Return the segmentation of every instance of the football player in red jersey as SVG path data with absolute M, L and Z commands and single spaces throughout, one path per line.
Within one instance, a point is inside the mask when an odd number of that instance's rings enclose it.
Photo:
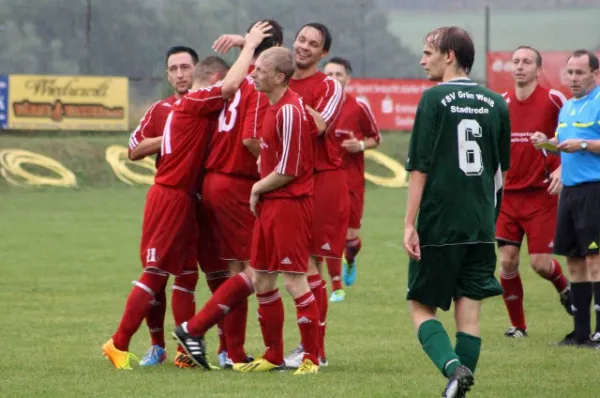
M 246 37 L 246 46 L 221 83 L 206 87 L 210 76 L 202 62 L 194 69 L 194 84 L 191 91 L 175 102 L 166 122 L 161 147 L 161 163 L 155 178 L 155 183 L 149 191 L 145 209 L 140 253 L 144 271 L 129 295 L 121 322 L 115 334 L 102 347 L 103 353 L 117 369 L 130 369 L 132 354 L 128 351 L 130 339 L 137 330 L 149 310 L 156 293 L 161 290 L 170 275 L 184 276 L 186 268 L 192 264 L 196 267 L 196 254 L 193 248 L 197 237 L 197 227 L 194 216 L 197 185 L 203 168 L 212 126 L 210 115 L 221 110 L 225 100 L 235 93 L 245 77 L 255 49 L 266 36 L 270 26 L 266 23 L 257 23 Z M 204 350 L 204 346 L 199 346 L 186 353 L 190 356 Z M 209 363 L 205 360 L 198 364 L 210 369 Z M 187 349 L 182 340 L 178 342 Z M 189 257 L 195 261 L 188 261 Z
M 189 91 L 193 83 L 193 70 L 198 61 L 198 56 L 195 50 L 189 47 L 181 46 L 173 46 L 166 52 L 166 65 L 167 79 L 173 90 L 173 95 L 154 103 L 145 113 L 136 129 L 132 133 L 129 140 L 128 153 L 129 159 L 135 161 L 140 160 L 148 156 L 156 154 L 156 167 L 158 168 L 160 160 L 160 150 L 165 123 L 174 102 Z M 158 292 L 146 317 L 146 322 L 150 332 L 152 345 L 140 362 L 140 366 L 153 366 L 164 362 L 167 357 L 164 335 L 164 322 L 166 311 L 166 293 L 164 288 Z M 178 295 L 174 290 L 173 295 Z
M 503 95 L 508 105 L 511 124 L 511 167 L 507 174 L 503 197 L 497 222 L 496 235 L 500 257 L 500 278 L 504 291 L 503 298 L 508 311 L 512 326 L 505 332 L 505 336 L 511 338 L 521 338 L 527 336 L 527 328 L 523 305 L 523 288 L 518 268 L 520 247 L 526 234 L 532 267 L 539 275 L 553 284 L 559 294 L 561 303 L 570 315 L 571 311 L 568 281 L 562 271 L 560 263 L 552 257 L 558 200 L 557 195 L 561 191 L 560 172 L 560 158 L 552 154 L 536 150 L 530 142 L 531 136 L 536 132 L 542 132 L 550 138 L 554 136 L 557 127 L 559 111 L 566 99 L 561 92 L 542 87 L 538 82 L 542 67 L 542 57 L 538 51 L 528 46 L 522 46 L 515 51 L 512 58 L 512 73 L 515 83 L 514 89 Z
M 262 122 L 268 105 L 268 100 L 265 94 L 257 91 L 249 75 L 234 95 L 226 103 L 219 117 L 218 126 L 211 142 L 211 147 L 206 166 L 207 172 L 203 186 L 203 200 L 206 205 L 210 227 L 216 232 L 220 258 L 228 261 L 234 276 L 227 280 L 214 294 L 197 314 L 186 324 L 191 334 L 203 336 L 212 326 L 224 319 L 227 352 L 219 351 L 219 362 L 221 367 L 230 368 L 236 363 L 253 360 L 245 354 L 244 348 L 247 313 L 247 297 L 254 292 L 252 285 L 252 270 L 247 265 L 250 258 L 250 248 L 255 217 L 250 211 L 249 204 L 250 193 L 253 185 L 259 178 L 256 163 L 256 157 L 260 148 L 258 144 Z M 275 20 L 263 20 L 271 26 L 270 35 L 254 50 L 254 60 L 265 50 L 271 47 L 281 45 L 283 38 L 282 27 Z M 232 36 L 239 42 L 245 42 L 234 35 L 224 35 L 217 39 L 215 46 Z
M 266 349 L 264 356 L 249 363 L 236 364 L 232 369 L 242 372 L 262 372 L 282 368 L 284 359 L 283 342 L 284 308 L 277 287 L 278 274 L 282 273 L 286 289 L 294 299 L 296 307 L 297 322 L 305 351 L 303 361 L 295 375 L 318 373 L 318 338 L 320 318 L 315 298 L 308 284 L 307 276 L 313 212 L 313 187 L 314 155 L 312 145 L 313 138 L 308 116 L 300 96 L 287 87 L 294 72 L 294 58 L 290 50 L 283 48 L 272 48 L 260 55 L 256 63 L 256 68 L 252 74 L 257 89 L 268 96 L 270 106 L 265 115 L 261 139 L 260 166 L 261 180 L 253 185 L 250 200 L 250 208 L 257 218 L 253 234 L 251 266 L 255 271 L 253 281 L 259 303 L 258 314 Z
M 364 150 L 375 148 L 380 144 L 380 134 L 374 117 L 367 103 L 345 92 L 342 109 L 335 128 L 335 134 L 345 138 L 342 144 L 346 151 L 344 158 L 344 169 L 346 173 L 350 206 L 350 214 L 345 245 L 345 261 L 343 265 L 343 277 L 345 285 L 350 286 L 355 283 L 357 272 L 356 257 L 361 248 L 360 231 L 364 205 L 365 186 L 364 169 Z M 350 82 L 352 71 L 351 63 L 346 59 L 339 57 L 333 57 L 326 63 L 324 70 L 325 74 L 339 81 L 344 88 Z

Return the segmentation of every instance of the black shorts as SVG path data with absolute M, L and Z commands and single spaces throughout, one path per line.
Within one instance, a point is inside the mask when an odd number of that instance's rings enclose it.
M 569 187 L 564 187 L 559 200 L 554 249 L 555 254 L 573 258 L 582 258 L 589 255 L 599 254 L 600 238 L 600 182 L 592 182 Z

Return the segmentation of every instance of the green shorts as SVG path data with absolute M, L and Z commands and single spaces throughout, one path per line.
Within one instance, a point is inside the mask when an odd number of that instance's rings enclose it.
M 407 300 L 414 300 L 426 306 L 439 308 L 445 311 L 449 309 L 454 298 L 464 297 L 480 301 L 486 298 L 501 295 L 504 291 L 494 275 L 497 261 L 494 243 L 478 243 L 441 246 L 428 246 L 421 248 L 421 261 L 410 260 L 409 267 Z

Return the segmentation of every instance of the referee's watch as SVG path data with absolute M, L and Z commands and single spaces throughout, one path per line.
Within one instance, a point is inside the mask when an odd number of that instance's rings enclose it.
M 588 142 L 586 141 L 581 141 L 580 146 L 580 147 L 582 151 L 586 151 L 588 148 Z

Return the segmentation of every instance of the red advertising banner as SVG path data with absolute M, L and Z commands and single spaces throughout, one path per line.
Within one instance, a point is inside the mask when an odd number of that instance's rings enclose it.
M 567 51 L 549 51 L 547 52 L 541 52 L 543 63 L 542 74 L 539 80 L 540 84 L 548 88 L 561 91 L 567 98 L 571 98 L 566 71 L 566 64 L 571 52 Z M 489 52 L 487 57 L 488 87 L 492 90 L 501 93 L 511 90 L 514 86 L 513 79 L 511 74 L 512 56 L 513 52 Z M 600 51 L 598 55 L 600 58 Z
M 410 131 L 413 125 L 417 107 L 419 101 L 423 91 L 436 84 L 427 80 L 379 79 L 357 79 L 352 80 L 346 87 L 346 91 L 369 104 L 380 130 L 389 131 Z

